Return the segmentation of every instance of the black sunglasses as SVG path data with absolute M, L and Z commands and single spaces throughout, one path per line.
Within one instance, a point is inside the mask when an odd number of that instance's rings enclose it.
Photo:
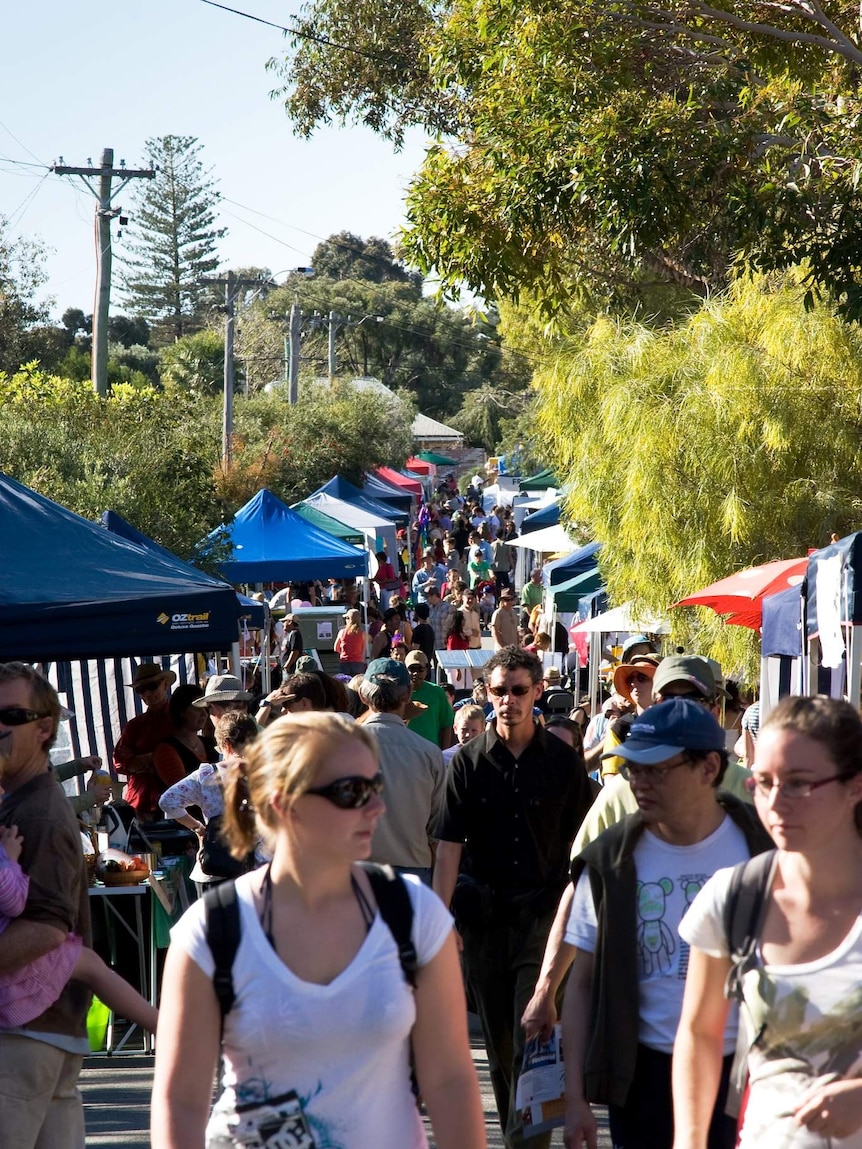
M 497 686 L 491 685 L 487 687 L 488 692 L 494 697 L 499 698 L 509 695 L 513 695 L 519 697 L 525 696 L 531 692 L 534 688 L 533 686 L 524 685 L 502 686 Z
M 383 772 L 379 772 L 370 779 L 363 776 L 351 776 L 338 779 L 325 786 L 308 789 L 306 793 L 324 798 L 340 809 L 357 809 L 367 805 L 373 795 L 382 793 L 384 786 Z
M 7 726 L 18 726 L 31 723 L 48 715 L 28 709 L 19 707 L 0 708 L 0 724 Z

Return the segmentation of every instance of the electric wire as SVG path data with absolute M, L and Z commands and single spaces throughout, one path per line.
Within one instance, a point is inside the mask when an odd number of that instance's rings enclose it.
M 407 59 L 398 53 L 391 52 L 386 55 L 368 52 L 350 45 L 343 44 L 332 40 L 326 37 L 303 31 L 295 27 L 287 27 L 254 15 L 245 11 L 219 3 L 214 0 L 201 0 L 201 2 L 208 5 L 276 29 L 287 35 L 302 39 L 377 62 L 390 62 L 394 59 L 402 60 L 407 63 Z

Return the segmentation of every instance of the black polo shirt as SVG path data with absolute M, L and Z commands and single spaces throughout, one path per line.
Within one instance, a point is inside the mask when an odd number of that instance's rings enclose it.
M 570 747 L 537 725 L 533 740 L 517 760 L 500 739 L 493 724 L 483 734 L 456 752 L 448 766 L 445 791 L 432 836 L 441 840 L 465 844 L 462 868 L 478 881 L 490 885 L 499 895 L 517 895 L 553 887 L 563 889 L 568 877 L 571 842 L 593 800 L 588 778 L 581 762 Z

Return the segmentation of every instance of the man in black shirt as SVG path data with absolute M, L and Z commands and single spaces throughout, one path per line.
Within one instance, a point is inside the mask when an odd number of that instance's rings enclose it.
M 498 1113 L 508 1149 L 524 1145 L 523 1133 L 515 1107 L 515 1087 L 523 1055 L 524 1035 L 518 1021 L 532 993 L 559 895 L 567 884 L 570 844 L 593 799 L 586 774 L 569 745 L 550 737 L 534 722 L 533 709 L 542 693 L 542 667 L 536 656 L 512 645 L 497 652 L 485 666 L 485 677 L 496 718 L 487 731 L 457 752 L 448 766 L 445 792 L 434 831 L 438 843 L 433 886 L 446 905 L 452 904 L 463 942 L 465 970 L 472 998 L 481 1017 Z M 549 1134 L 529 1139 L 534 1149 L 548 1149 Z

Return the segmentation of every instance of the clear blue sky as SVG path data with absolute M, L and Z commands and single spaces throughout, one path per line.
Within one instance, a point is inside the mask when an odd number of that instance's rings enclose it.
M 0 213 L 11 220 L 11 234 L 40 239 L 48 248 L 46 293 L 54 297 L 56 317 L 70 305 L 92 312 L 94 276 L 93 223 L 94 199 L 77 178 L 45 175 L 45 168 L 62 156 L 67 165 L 98 164 L 103 147 L 114 147 L 116 165 L 123 158 L 129 167 L 143 166 L 145 139 L 170 134 L 196 136 L 204 146 L 202 159 L 212 170 L 223 196 L 219 222 L 230 230 L 219 248 L 223 267 L 266 266 L 273 272 L 309 263 L 318 240 L 343 229 L 362 235 L 392 236 L 402 221 L 404 192 L 422 158 L 424 139 L 416 132 L 400 154 L 365 130 L 354 127 L 321 129 L 309 142 L 296 139 L 281 104 L 268 97 L 277 80 L 264 69 L 267 59 L 284 53 L 288 44 L 280 32 L 193 0 L 28 0 L 8 6 L 3 17 L 3 101 L 0 107 Z M 289 24 L 300 3 L 271 0 L 225 0 L 231 5 L 280 24 Z M 115 272 L 122 259 L 124 238 L 117 240 L 115 224 Z M 112 312 L 123 311 L 115 277 Z M 115 203 L 131 208 L 129 187 Z

